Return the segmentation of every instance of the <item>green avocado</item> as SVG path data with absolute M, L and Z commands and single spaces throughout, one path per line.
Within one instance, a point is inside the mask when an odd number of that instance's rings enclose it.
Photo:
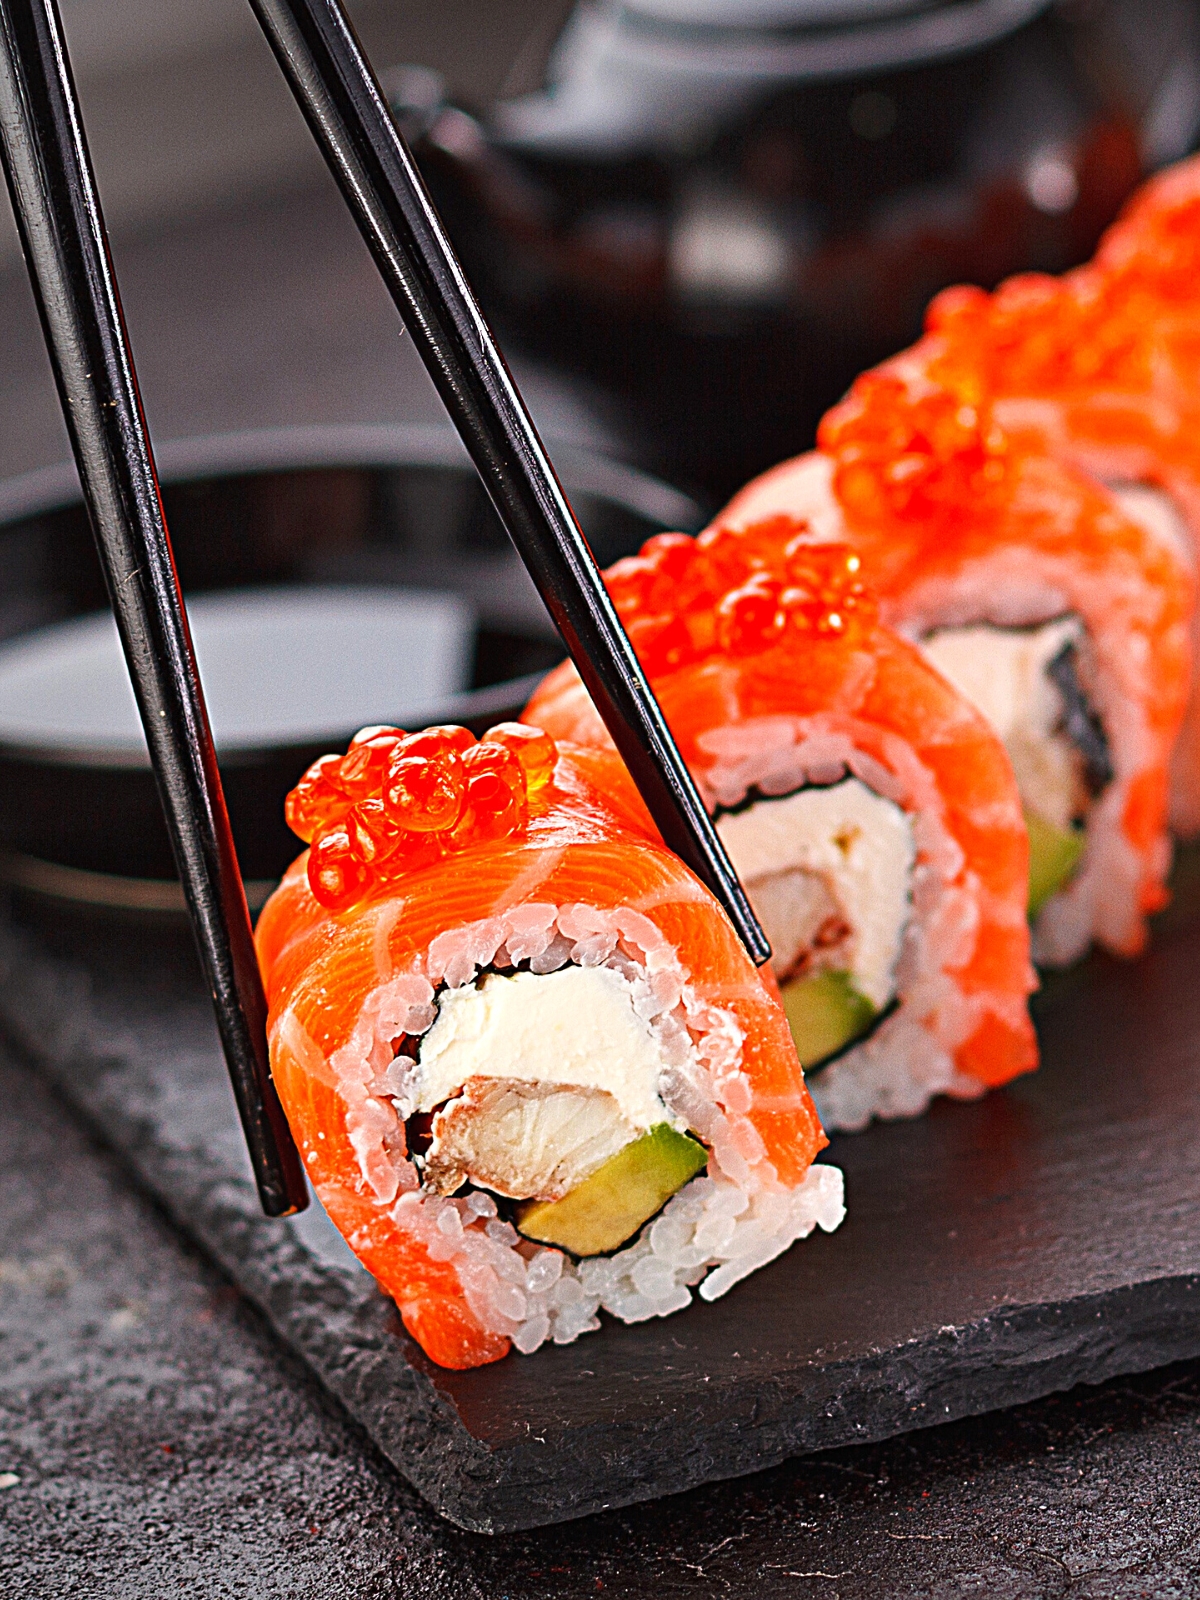
M 1046 822 L 1031 810 L 1026 809 L 1025 818 L 1029 837 L 1030 855 L 1027 911 L 1031 918 L 1036 916 L 1048 899 L 1060 890 L 1074 873 L 1084 849 L 1085 835 L 1081 830 L 1070 829 L 1064 830 Z
M 528 1238 L 563 1248 L 578 1256 L 591 1256 L 613 1251 L 631 1237 L 684 1184 L 707 1165 L 708 1150 L 698 1141 L 662 1122 L 631 1142 L 558 1201 L 525 1201 L 516 1208 L 516 1228 Z
M 803 1066 L 809 1069 L 844 1047 L 869 1028 L 876 1014 L 873 1004 L 857 991 L 849 974 L 843 972 L 823 971 L 797 978 L 783 986 L 781 994 L 797 1051 Z

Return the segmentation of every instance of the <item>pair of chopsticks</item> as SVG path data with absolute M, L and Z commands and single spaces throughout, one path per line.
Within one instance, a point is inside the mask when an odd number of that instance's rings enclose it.
M 55 0 L 0 0 L 0 150 L 63 410 L 140 711 L 263 1206 L 268 1215 L 286 1215 L 308 1204 L 302 1168 L 270 1076 L 265 1027 L 266 1005 L 204 701 L 174 565 L 103 220 Z M 416 346 L 469 452 L 664 840 L 718 897 L 756 964 L 767 961 L 770 949 L 663 719 L 519 392 L 464 276 L 340 0 L 250 0 Z

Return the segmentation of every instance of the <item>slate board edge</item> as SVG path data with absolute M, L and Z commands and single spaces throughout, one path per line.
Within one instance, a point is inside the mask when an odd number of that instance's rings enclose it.
M 96 1052 L 87 1041 L 104 1036 L 94 1021 L 85 966 L 44 952 L 30 935 L 0 924 L 0 1017 L 19 1044 L 187 1234 L 219 1263 L 427 1501 L 443 1516 L 472 1532 L 503 1533 L 565 1521 L 762 1470 L 795 1455 L 889 1436 L 1036 1399 L 1083 1381 L 1093 1383 L 1200 1355 L 1200 1277 L 1168 1277 L 1047 1306 L 1002 1306 L 977 1322 L 851 1363 L 800 1367 L 750 1391 L 736 1381 L 716 1382 L 694 1406 L 681 1407 L 653 1428 L 611 1423 L 553 1441 L 526 1440 L 492 1452 L 469 1434 L 429 1377 L 409 1364 L 397 1339 L 398 1320 L 387 1303 L 317 1259 L 286 1229 L 260 1215 L 251 1181 L 217 1167 L 203 1152 L 169 1143 L 146 1108 L 131 1105 L 120 1084 L 137 1050 L 130 1028 L 126 1059 L 112 1041 Z
M 538 1455 L 523 1444 L 502 1453 L 507 1467 L 489 1499 L 487 1521 L 471 1521 L 474 1531 L 508 1532 L 566 1521 L 762 1471 L 795 1456 L 883 1439 L 1033 1401 L 1074 1387 L 1153 1369 L 1200 1355 L 1200 1275 L 1161 1278 L 1053 1306 L 1004 1306 L 978 1322 L 852 1363 L 797 1369 L 748 1393 L 744 1385 L 714 1383 L 695 1408 L 681 1407 L 657 1428 L 590 1427 L 584 1443 L 601 1465 L 619 1457 L 622 1467 L 619 1489 L 597 1472 L 590 1486 L 577 1476 L 569 1499 L 562 1493 L 562 1455 L 551 1447 Z M 876 1411 L 871 1425 L 855 1420 L 869 1398 Z M 978 1386 L 986 1374 L 986 1395 Z

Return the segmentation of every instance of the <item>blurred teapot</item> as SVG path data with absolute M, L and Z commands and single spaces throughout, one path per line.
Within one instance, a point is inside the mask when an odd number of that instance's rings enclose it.
M 816 421 L 861 369 L 915 337 L 929 296 L 951 281 L 993 283 L 1019 269 L 1061 270 L 1089 255 L 1099 235 L 1144 173 L 1189 151 L 1200 133 L 1200 17 L 1192 0 L 1058 0 L 603 0 L 580 0 L 550 50 L 540 87 L 475 114 L 445 103 L 434 75 L 412 68 L 393 73 L 388 87 L 486 309 L 510 337 L 619 393 L 644 446 L 644 463 L 719 497 L 766 463 L 809 443 Z

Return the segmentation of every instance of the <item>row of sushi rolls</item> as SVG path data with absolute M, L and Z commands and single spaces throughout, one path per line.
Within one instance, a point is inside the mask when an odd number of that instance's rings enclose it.
M 613 601 L 774 951 L 757 971 L 715 899 L 660 840 L 573 666 L 553 670 L 522 715 L 477 737 L 462 727 L 370 728 L 311 768 L 287 800 L 288 823 L 307 846 L 263 911 L 256 936 L 269 996 L 272 1071 L 316 1194 L 433 1362 L 464 1369 L 597 1330 L 601 1311 L 629 1324 L 714 1299 L 816 1229 L 835 1231 L 845 1214 L 841 1170 L 816 1158 L 831 1132 L 922 1113 L 935 1096 L 969 1101 L 1038 1065 L 1028 1005 L 1038 968 L 1063 967 L 1092 947 L 1134 958 L 1166 898 L 1173 839 L 1200 834 L 1200 697 L 1195 690 L 1195 554 L 1200 535 L 1200 157 L 1149 180 L 1080 269 L 939 294 L 917 344 L 860 377 L 820 425 L 817 448 L 751 481 L 698 537 L 664 532 L 604 574 Z

